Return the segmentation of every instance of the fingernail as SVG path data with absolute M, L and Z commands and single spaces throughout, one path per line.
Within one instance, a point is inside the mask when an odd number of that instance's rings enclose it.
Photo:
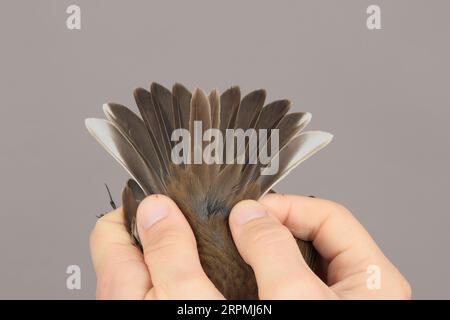
M 236 216 L 235 220 L 238 225 L 242 225 L 247 223 L 252 220 L 263 217 L 267 215 L 266 209 L 261 205 L 256 202 L 253 202 L 255 203 L 245 205 L 240 208 L 239 207 L 239 211 L 236 215 Z
M 157 222 L 165 218 L 169 214 L 169 209 L 168 205 L 161 201 L 160 202 L 152 201 L 153 202 L 149 207 L 149 202 L 143 207 L 138 216 L 138 223 L 142 228 L 147 229 L 149 228 Z

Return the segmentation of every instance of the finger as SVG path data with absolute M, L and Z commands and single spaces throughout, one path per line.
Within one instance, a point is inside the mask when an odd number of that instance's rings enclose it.
M 272 209 L 277 218 L 293 232 L 295 236 L 306 241 L 313 241 L 315 247 L 322 257 L 330 261 L 340 253 L 353 244 L 357 238 L 360 246 L 356 248 L 360 254 L 366 254 L 368 247 L 373 248 L 375 243 L 367 232 L 351 214 L 347 209 L 331 201 L 315 198 L 308 197 L 277 194 L 268 194 L 259 201 L 264 205 Z
M 107 214 L 98 220 L 90 236 L 90 246 L 92 259 L 97 278 L 97 286 L 96 295 L 98 299 L 142 299 L 151 288 L 150 276 L 147 269 L 141 252 L 131 243 L 130 236 L 126 230 L 124 224 L 123 210 L 119 208 Z
M 388 292 L 395 295 L 402 295 L 410 291 L 409 286 L 403 277 L 384 255 L 370 235 L 345 207 L 331 201 L 315 198 L 277 194 L 273 193 L 265 196 L 259 201 L 264 205 L 270 208 L 280 221 L 290 229 L 295 236 L 303 240 L 312 241 L 314 246 L 321 256 L 329 263 L 328 272 L 328 284 L 332 285 L 341 281 L 339 285 L 342 292 L 348 289 L 347 283 L 352 286 L 359 282 L 364 292 L 370 296 L 374 294 L 384 294 Z M 379 268 L 383 279 L 382 287 L 386 290 L 370 291 L 367 285 L 368 271 L 372 266 Z M 342 282 L 345 278 L 346 282 Z
M 137 215 L 138 231 L 143 246 L 144 258 L 149 270 L 154 286 L 149 293 L 148 298 L 157 299 L 219 299 L 223 297 L 207 277 L 201 266 L 194 235 L 187 221 L 175 203 L 167 197 L 162 195 L 152 195 L 143 200 L 139 206 Z
M 247 200 L 239 203 L 231 210 L 229 221 L 232 235 L 237 248 L 242 257 L 252 268 L 255 274 L 258 287 L 259 297 L 263 299 L 314 299 L 331 297 L 331 292 L 319 278 L 309 269 L 300 252 L 292 233 L 273 216 L 266 207 L 255 201 Z

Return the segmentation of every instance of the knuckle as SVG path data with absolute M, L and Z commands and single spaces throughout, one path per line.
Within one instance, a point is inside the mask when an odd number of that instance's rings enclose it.
M 337 214 L 342 214 L 346 215 L 351 214 L 349 210 L 343 205 L 337 202 L 336 202 L 329 200 L 323 200 L 325 201 L 329 204 L 330 208 L 332 208 L 334 212 L 339 213 Z
M 348 209 L 343 205 L 339 203 L 332 201 L 328 200 L 324 200 L 322 201 L 326 201 L 327 204 L 329 217 L 333 217 L 333 218 L 345 221 L 348 221 L 354 219 L 354 217 L 350 210 Z

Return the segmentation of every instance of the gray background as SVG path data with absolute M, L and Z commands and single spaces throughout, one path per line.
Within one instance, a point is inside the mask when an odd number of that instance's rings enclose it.
M 102 116 L 101 105 L 105 102 L 118 102 L 135 108 L 131 90 L 155 80 L 169 87 L 177 80 L 192 89 L 196 87 L 225 89 L 234 84 L 242 85 L 243 91 L 266 87 L 269 99 L 290 98 L 296 109 L 313 112 L 311 128 L 327 130 L 336 136 L 331 145 L 298 168 L 278 187 L 279 191 L 302 194 L 313 194 L 340 202 L 347 206 L 371 233 L 386 254 L 411 282 L 415 298 L 450 298 L 449 277 L 450 267 L 449 246 L 450 134 L 450 84 L 449 1 L 364 1 L 134 1 L 2 1 L 0 8 L 0 298 L 94 298 L 95 278 L 89 257 L 88 238 L 97 214 L 110 210 L 103 183 L 108 182 L 117 203 L 126 174 L 88 134 L 84 127 L 83 118 Z M 367 6 L 374 2 L 382 7 L 382 31 L 368 31 L 365 24 Z M 75 3 L 82 8 L 82 31 L 68 31 L 65 25 L 67 5 Z M 66 266 L 76 264 L 82 268 L 82 290 L 68 291 L 65 286 Z

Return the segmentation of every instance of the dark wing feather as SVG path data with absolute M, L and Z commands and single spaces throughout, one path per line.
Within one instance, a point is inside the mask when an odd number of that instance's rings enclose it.
M 220 127 L 224 140 L 226 139 L 226 129 L 234 129 L 235 125 L 235 121 L 238 113 L 240 103 L 241 95 L 240 88 L 237 86 L 233 86 L 221 94 L 220 99 L 220 104 L 221 108 L 220 113 Z M 226 159 L 226 154 L 231 152 L 230 150 L 230 146 L 227 147 L 224 143 L 223 150 L 223 159 Z M 225 160 L 221 167 L 222 171 L 226 164 Z
M 261 89 L 253 91 L 246 95 L 242 100 L 240 104 L 235 123 L 235 129 L 242 129 L 246 136 L 246 129 L 253 128 L 258 120 L 262 110 L 266 96 L 266 91 Z M 239 163 L 248 163 L 249 158 L 245 156 L 249 151 L 248 149 L 249 141 L 255 141 L 255 131 L 253 130 L 250 134 L 247 139 L 244 138 L 236 147 L 236 161 Z M 252 146 L 252 148 L 257 148 L 257 144 L 256 146 Z M 242 160 L 237 160 L 240 158 Z
M 205 131 L 211 128 L 211 112 L 209 102 L 204 91 L 200 89 L 196 89 L 193 94 L 191 101 L 190 127 L 191 141 L 191 169 L 199 178 L 202 185 L 206 186 L 210 183 L 209 176 L 208 164 L 204 163 L 203 158 L 203 151 L 204 147 L 203 140 L 203 135 Z M 196 122 L 201 124 L 202 131 L 198 133 L 198 129 L 195 129 Z
M 182 85 L 177 83 L 173 86 L 172 90 L 173 98 L 172 96 L 173 101 L 174 115 L 175 119 L 180 119 L 176 121 L 175 128 L 183 128 L 189 130 L 190 110 L 191 97 L 192 97 L 191 93 Z
M 279 130 L 279 144 L 281 149 L 285 145 L 296 135 L 306 127 L 309 123 L 311 119 L 311 113 L 297 112 L 299 113 L 292 113 L 287 115 L 281 119 L 277 127 Z M 269 141 L 268 143 L 269 147 L 270 145 Z
M 161 184 L 159 177 L 147 164 L 137 150 L 133 146 L 131 142 L 109 121 L 102 119 L 86 119 L 86 127 L 92 135 L 126 170 L 139 184 L 142 189 L 147 193 L 158 192 L 165 192 L 165 186 Z
M 209 96 L 209 100 L 211 111 L 211 127 L 214 128 L 220 128 L 220 98 L 218 90 L 214 89 L 215 90 L 212 90 Z
M 140 112 L 151 138 L 160 159 L 161 163 L 165 164 L 165 168 L 167 169 L 170 157 L 170 149 L 168 150 L 166 141 L 167 141 L 165 129 L 162 122 L 159 117 L 152 100 L 150 92 L 146 90 L 141 88 L 137 88 L 134 92 L 134 96 L 138 107 Z
M 278 160 L 278 170 L 276 174 L 265 174 L 267 167 L 263 168 L 260 177 L 257 179 L 261 187 L 262 195 L 266 194 L 271 188 L 280 181 L 294 168 L 302 162 L 327 145 L 331 141 L 333 136 L 327 132 L 317 131 L 311 131 L 302 133 L 294 137 L 271 158 L 271 163 Z
M 292 139 L 301 132 L 310 121 L 312 115 L 308 113 L 299 112 L 288 114 L 282 117 L 275 129 L 278 129 L 278 146 L 280 151 Z M 260 162 L 255 165 L 249 164 L 244 168 L 243 179 L 244 183 L 246 184 L 255 180 L 259 175 L 259 170 L 262 166 Z M 258 160 L 265 159 L 273 154 L 271 149 L 272 141 L 271 133 L 269 131 L 266 143 L 261 143 L 258 147 Z
M 170 91 L 164 87 L 156 83 L 152 83 L 150 92 L 156 115 L 160 124 L 160 129 L 162 132 L 163 139 L 161 142 L 164 146 L 166 150 L 169 159 L 170 159 L 172 147 L 171 135 L 173 131 L 175 118 L 174 117 L 172 103 L 172 95 Z
M 214 89 L 211 92 L 209 96 L 209 100 L 211 111 L 211 128 L 216 129 L 220 129 L 220 96 L 218 90 Z M 210 164 L 209 171 L 210 177 L 216 177 L 220 170 L 221 164 L 221 162 L 217 163 Z M 220 148 L 220 144 L 218 148 L 214 152 L 223 152 L 223 148 Z M 222 154 L 217 154 L 218 159 L 222 160 Z M 211 139 L 212 142 L 212 136 Z
M 239 109 L 237 114 L 234 128 L 240 128 L 244 130 L 253 127 L 258 119 L 263 107 L 266 96 L 266 91 L 261 89 L 262 90 L 256 90 L 246 95 L 242 100 L 240 104 Z
M 289 110 L 291 106 L 291 102 L 288 100 L 278 100 L 268 104 L 263 108 L 260 116 L 255 127 L 258 129 L 268 129 L 275 128 L 278 124 L 280 120 L 284 117 Z
M 124 106 L 119 104 L 110 103 L 108 104 L 104 104 L 103 109 L 107 119 L 114 123 L 124 136 L 125 136 L 130 140 L 134 147 L 141 155 L 147 163 L 155 172 L 159 176 L 163 178 L 167 171 L 164 163 L 160 161 L 156 150 L 153 144 L 147 129 L 143 121 L 133 112 Z
M 235 121 L 238 111 L 241 97 L 240 88 L 237 86 L 233 86 L 221 94 L 220 99 L 220 104 L 221 108 L 220 113 L 220 130 L 224 133 L 227 128 L 234 128 Z
M 266 105 L 262 110 L 259 118 L 256 124 L 255 123 L 255 128 L 258 132 L 262 129 L 266 130 L 267 138 L 270 138 L 271 129 L 276 128 L 281 120 L 286 114 L 289 110 L 291 106 L 291 102 L 288 100 L 277 100 Z M 257 147 L 252 149 L 248 150 L 248 161 L 247 165 L 243 168 L 243 184 L 246 185 L 250 181 L 255 169 L 259 166 L 256 164 L 251 163 L 251 161 L 257 160 L 258 152 L 261 151 L 261 147 L 265 147 L 265 143 L 259 142 Z

